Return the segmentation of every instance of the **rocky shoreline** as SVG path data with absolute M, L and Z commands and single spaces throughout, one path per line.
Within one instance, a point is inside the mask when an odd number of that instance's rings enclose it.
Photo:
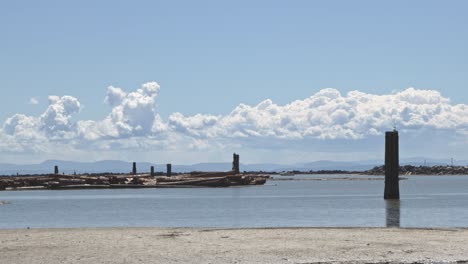
M 422 166 L 404 165 L 399 167 L 399 174 L 402 175 L 468 175 L 468 166 Z M 338 175 L 343 174 L 371 175 L 385 175 L 385 166 L 377 166 L 369 170 L 363 171 L 337 170 L 317 170 L 303 171 L 295 170 L 284 172 L 273 172 L 269 174 L 276 175 L 280 175 L 284 173 L 290 175 L 301 175 L 305 174 L 312 175 L 326 175 L 334 174 Z M 263 172 L 248 172 L 251 173 L 267 173 L 262 171 Z
M 423 166 L 403 165 L 405 166 L 400 166 L 399 171 L 399 175 L 468 175 L 468 166 Z M 385 166 L 379 166 L 367 171 L 361 173 L 363 174 L 368 175 L 385 175 Z

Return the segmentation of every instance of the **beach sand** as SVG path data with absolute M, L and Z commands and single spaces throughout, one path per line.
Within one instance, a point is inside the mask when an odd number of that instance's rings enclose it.
M 139 228 L 101 228 L 97 229 L 46 229 L 0 230 L 0 263 L 34 263 L 54 264 L 63 263 L 275 263 L 382 263 L 386 262 L 405 263 L 457 262 L 464 263 L 468 261 L 468 229 L 409 229 L 387 228 L 295 228 L 249 229 Z

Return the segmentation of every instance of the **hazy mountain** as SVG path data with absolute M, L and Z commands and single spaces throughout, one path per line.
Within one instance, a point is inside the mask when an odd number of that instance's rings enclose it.
M 59 166 L 60 173 L 72 174 L 73 173 L 92 173 L 103 172 L 126 173 L 131 172 L 132 168 L 132 162 L 128 162 L 115 160 L 108 160 L 93 162 L 78 162 L 54 160 L 48 160 L 41 163 L 28 165 L 4 164 L 0 164 L 0 174 L 5 175 L 12 175 L 17 173 L 22 174 L 44 174 L 53 172 L 55 165 Z M 172 164 L 172 172 L 208 171 L 227 171 L 231 169 L 232 165 L 229 163 L 199 163 L 201 164 L 185 165 Z M 166 171 L 166 164 L 156 164 L 145 162 L 137 162 L 137 172 L 149 172 L 151 166 L 155 166 L 155 171 Z
M 39 174 L 52 173 L 55 165 L 59 166 L 59 171 L 67 174 L 78 173 L 92 173 L 103 172 L 126 173 L 130 172 L 132 168 L 132 163 L 123 161 L 113 160 L 106 160 L 94 162 L 80 162 L 53 160 L 48 160 L 38 164 L 19 165 L 17 164 L 0 164 L 0 175 L 29 174 Z M 288 165 L 270 163 L 250 164 L 241 164 L 241 171 L 268 171 L 266 172 L 297 170 L 305 171 L 314 170 L 338 170 L 361 171 L 370 169 L 376 166 L 383 165 L 383 161 L 376 160 L 347 162 L 322 160 L 318 161 Z M 172 171 L 177 172 L 204 171 L 229 171 L 233 165 L 229 162 L 223 162 L 221 163 L 201 163 L 189 165 L 184 165 L 172 164 Z M 442 165 L 447 165 L 451 164 L 451 159 L 441 160 L 430 159 L 421 157 L 402 159 L 400 165 L 413 165 L 418 166 L 426 164 L 427 166 Z M 150 172 L 150 166 L 155 166 L 156 172 L 166 171 L 166 164 L 154 164 L 146 162 L 137 162 L 137 171 L 142 172 Z M 468 161 L 454 161 L 454 165 L 467 165 Z

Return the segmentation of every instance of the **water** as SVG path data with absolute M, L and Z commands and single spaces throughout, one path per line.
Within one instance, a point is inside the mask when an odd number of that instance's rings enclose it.
M 0 192 L 0 200 L 12 203 L 0 206 L 0 228 L 124 227 L 322 227 L 381 227 L 390 226 L 413 227 L 468 227 L 468 176 L 414 176 L 400 182 L 401 201 L 386 202 L 383 198 L 384 180 L 345 180 L 311 181 L 303 179 L 317 178 L 350 177 L 346 175 L 325 175 L 305 176 L 301 175 L 293 178 L 304 180 L 282 181 L 270 181 L 264 186 L 255 186 L 236 188 L 153 189 L 126 189 L 90 190 Z M 277 176 L 281 179 L 288 178 Z

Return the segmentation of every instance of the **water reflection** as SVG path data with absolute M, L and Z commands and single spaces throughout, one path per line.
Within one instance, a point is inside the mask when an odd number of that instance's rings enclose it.
M 385 200 L 386 204 L 386 227 L 400 227 L 400 200 Z

